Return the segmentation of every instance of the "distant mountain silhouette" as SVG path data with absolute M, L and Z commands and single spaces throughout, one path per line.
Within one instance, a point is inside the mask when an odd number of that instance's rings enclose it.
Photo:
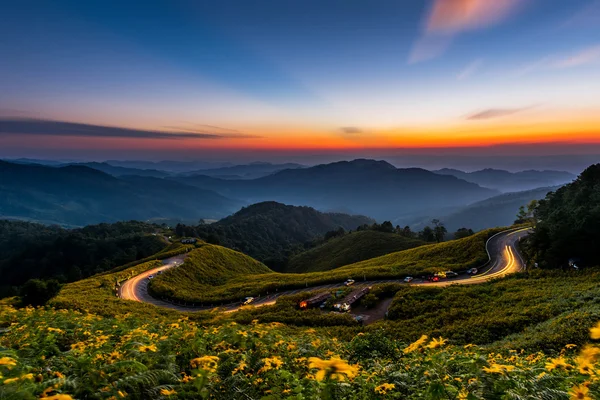
M 450 234 L 463 227 L 470 228 L 476 231 L 499 226 L 509 226 L 513 224 L 520 206 L 526 206 L 532 200 L 539 200 L 544 198 L 548 192 L 555 191 L 559 186 L 553 187 L 544 187 L 526 191 L 506 193 L 480 201 L 444 214 L 432 214 L 421 218 L 419 222 L 415 221 L 411 224 L 415 230 L 420 229 L 424 226 L 430 224 L 433 218 L 441 219 Z
M 265 176 L 287 169 L 294 169 L 305 168 L 306 166 L 294 163 L 277 164 L 258 162 L 255 163 L 210 169 L 205 169 L 184 173 L 182 174 L 187 176 L 196 175 L 203 175 L 225 179 L 253 179 Z
M 108 222 L 120 220 L 145 220 L 155 218 L 171 218 L 195 221 L 201 218 L 221 218 L 240 208 L 243 203 L 226 198 L 212 191 L 189 186 L 176 182 L 156 178 L 130 177 L 120 179 L 88 167 L 77 165 L 58 167 L 9 163 L 0 161 L 0 217 L 27 219 L 43 222 L 78 226 L 101 222 Z
M 62 164 L 61 166 L 75 165 L 88 167 L 94 169 L 101 171 L 116 177 L 131 175 L 161 178 L 172 175 L 165 171 L 158 170 L 154 169 L 143 169 L 133 168 L 114 166 L 105 162 L 100 163 L 98 162 L 88 162 L 84 163 L 70 163 Z
M 270 200 L 296 205 L 306 205 L 322 210 L 343 210 L 350 213 L 366 215 L 380 220 L 391 219 L 401 215 L 424 212 L 450 206 L 461 206 L 496 195 L 498 192 L 451 176 L 447 176 L 416 168 L 398 169 L 386 162 L 382 161 L 359 159 L 315 166 L 310 168 L 284 170 L 265 177 L 251 180 L 228 180 L 200 175 L 187 177 L 167 178 L 198 187 L 215 191 L 227 197 L 240 199 L 252 203 Z
M 445 175 L 450 175 L 469 182 L 475 183 L 483 187 L 494 189 L 504 192 L 512 192 L 529 190 L 542 187 L 560 185 L 568 183 L 574 180 L 577 177 L 569 172 L 545 170 L 544 171 L 530 170 L 513 173 L 504 170 L 492 169 L 485 169 L 468 173 L 458 169 L 444 169 L 433 171 L 438 174 Z

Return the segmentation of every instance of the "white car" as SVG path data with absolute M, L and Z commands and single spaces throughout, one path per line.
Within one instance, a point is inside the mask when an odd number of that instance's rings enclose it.
M 413 281 L 414 278 L 410 276 L 408 276 L 404 278 L 404 282 L 407 283 L 411 283 L 409 282 Z
M 344 282 L 345 287 L 346 286 L 350 286 L 354 284 L 355 282 L 356 281 L 352 279 L 348 279 L 348 280 Z
M 150 280 L 154 278 L 154 275 L 149 275 L 148 278 L 148 280 Z
M 254 297 L 246 297 L 243 302 L 242 304 L 244 305 L 248 305 L 255 301 Z

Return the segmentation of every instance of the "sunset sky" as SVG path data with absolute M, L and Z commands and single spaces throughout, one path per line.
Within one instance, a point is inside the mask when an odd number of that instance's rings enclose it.
M 266 154 L 330 152 L 356 154 L 396 149 L 407 154 L 460 147 L 467 154 L 478 154 L 480 148 L 502 149 L 501 154 L 521 154 L 523 148 L 543 149 L 544 154 L 600 153 L 600 0 L 360 0 L 120 1 L 19 1 L 3 2 L 0 19 L 0 157 L 36 156 L 82 158 L 105 157 L 161 158 L 244 155 L 249 160 Z

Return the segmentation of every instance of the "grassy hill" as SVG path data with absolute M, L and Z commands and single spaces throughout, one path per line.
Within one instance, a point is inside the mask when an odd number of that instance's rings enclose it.
M 285 272 L 312 272 L 325 271 L 387 254 L 420 246 L 425 244 L 425 242 L 396 234 L 371 230 L 353 232 L 344 236 L 331 239 L 319 246 L 294 256 L 289 262 Z
M 267 274 L 272 272 L 268 267 L 252 258 L 241 253 L 221 246 L 205 244 L 189 253 L 183 264 L 179 267 L 170 269 L 153 279 L 149 286 L 149 291 L 169 298 L 180 297 L 192 297 L 196 294 L 211 290 L 215 286 L 226 285 L 231 279 L 239 279 L 247 275 Z

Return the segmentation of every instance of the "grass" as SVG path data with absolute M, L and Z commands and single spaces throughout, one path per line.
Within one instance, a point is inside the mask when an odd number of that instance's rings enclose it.
M 348 278 L 373 280 L 380 279 L 402 278 L 409 275 L 418 275 L 456 269 L 465 269 L 483 264 L 488 260 L 484 244 L 490 236 L 496 233 L 501 229 L 491 229 L 463 239 L 437 244 L 427 245 L 375 258 L 328 271 L 301 274 L 261 273 L 258 269 L 251 273 L 238 275 L 227 273 L 221 267 L 212 272 L 209 264 L 205 263 L 201 257 L 195 257 L 194 253 L 201 252 L 206 257 L 211 257 L 210 253 L 214 252 L 218 254 L 226 250 L 222 247 L 208 245 L 191 253 L 190 261 L 171 274 L 163 274 L 152 281 L 151 290 L 155 296 L 200 305 L 217 305 L 223 303 L 238 301 L 246 296 L 264 295 L 290 289 L 315 286 L 322 284 L 341 283 Z M 249 263 L 245 255 L 242 262 Z
M 352 232 L 344 236 L 331 239 L 319 246 L 294 256 L 289 262 L 286 271 L 297 273 L 326 271 L 361 261 L 427 244 L 420 240 L 409 238 L 396 234 L 370 230 Z
M 244 254 L 221 246 L 204 244 L 201 247 L 190 252 L 183 265 L 168 270 L 151 281 L 149 287 L 151 293 L 161 297 L 174 298 L 187 298 L 194 297 L 196 293 L 210 291 L 212 287 L 226 285 L 229 281 L 260 274 L 266 274 L 273 272 L 263 264 Z
M 499 347 L 530 350 L 557 351 L 569 343 L 581 345 L 587 341 L 587 329 L 600 319 L 600 268 L 572 273 L 552 272 L 538 270 L 517 274 L 500 280 L 478 285 L 455 285 L 443 289 L 432 287 L 402 287 L 397 293 L 388 311 L 389 319 L 384 325 L 400 340 L 411 340 L 423 333 L 435 336 L 444 336 L 456 343 L 494 344 Z

